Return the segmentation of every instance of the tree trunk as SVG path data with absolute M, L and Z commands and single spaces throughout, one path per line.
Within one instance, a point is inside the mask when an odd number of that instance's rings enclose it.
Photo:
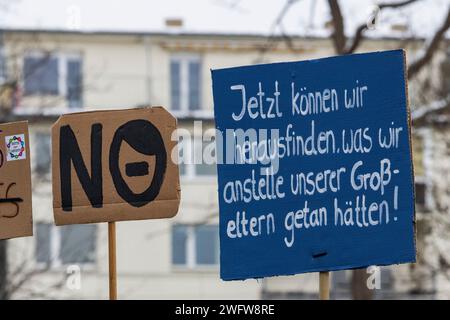
M 355 300 L 369 300 L 373 299 L 373 290 L 370 290 L 367 285 L 367 280 L 370 275 L 371 274 L 368 274 L 365 268 L 361 269 L 356 269 L 352 271 L 351 287 L 352 297 Z
M 0 240 L 0 300 L 7 300 L 9 297 L 7 285 L 8 260 L 7 259 L 7 240 Z

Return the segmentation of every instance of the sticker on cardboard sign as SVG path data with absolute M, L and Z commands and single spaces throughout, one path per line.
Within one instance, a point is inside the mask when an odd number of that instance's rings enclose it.
M 7 153 L 7 161 L 19 160 L 26 159 L 26 145 L 25 138 L 24 134 L 17 134 L 15 135 L 5 136 L 5 141 Z

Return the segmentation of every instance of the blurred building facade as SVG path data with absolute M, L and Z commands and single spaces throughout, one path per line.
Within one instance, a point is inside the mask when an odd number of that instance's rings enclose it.
M 265 36 L 241 35 L 161 33 L 131 33 L 4 30 L 2 34 L 2 79 L 13 84 L 7 116 L 10 120 L 28 119 L 30 123 L 30 138 L 33 184 L 34 237 L 9 240 L 10 272 L 20 271 L 15 275 L 18 285 L 12 297 L 29 297 L 99 299 L 108 297 L 107 224 L 79 225 L 57 227 L 53 225 L 51 174 L 51 125 L 61 113 L 147 106 L 164 106 L 178 118 L 179 127 L 189 130 L 202 146 L 202 133 L 214 127 L 210 69 L 259 63 L 302 60 L 334 55 L 329 39 L 319 38 L 291 38 L 289 43 L 280 38 L 269 39 Z M 123 222 L 117 224 L 118 283 L 120 299 L 175 299 L 180 298 L 205 299 L 315 298 L 318 290 L 318 277 L 314 274 L 231 282 L 224 282 L 219 279 L 219 257 L 217 183 L 214 164 L 180 165 L 182 197 L 179 214 L 173 219 Z M 416 178 L 418 264 L 387 267 L 381 270 L 381 289 L 375 291 L 375 297 L 409 297 L 416 292 L 428 297 L 450 295 L 449 280 L 437 273 L 444 258 L 433 248 L 437 240 L 444 249 L 450 247 L 450 238 L 435 239 L 436 233 L 427 230 L 448 227 L 450 209 L 448 205 L 450 173 L 450 145 L 446 119 L 422 117 L 420 121 L 437 123 L 431 127 L 426 125 L 414 131 L 414 154 Z M 350 272 L 337 272 L 332 275 L 332 295 L 336 298 L 350 298 Z M 365 41 L 361 51 L 373 51 L 405 47 L 398 39 L 374 39 Z M 449 58 L 448 42 L 444 42 L 434 61 L 436 73 Z M 413 53 L 421 40 L 411 40 L 406 45 Z M 195 121 L 201 121 L 202 131 L 194 130 Z M 410 93 L 413 101 L 415 89 L 412 82 Z M 81 282 L 76 282 L 79 271 Z

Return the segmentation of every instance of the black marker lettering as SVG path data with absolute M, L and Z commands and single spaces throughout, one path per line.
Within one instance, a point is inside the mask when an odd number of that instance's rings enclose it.
M 144 161 L 145 162 L 139 162 L 127 163 L 126 166 L 126 175 L 130 177 L 148 175 L 149 173 L 149 167 L 148 163 Z
M 166 165 L 167 156 L 163 140 L 160 133 L 156 127 L 148 121 L 144 120 L 133 120 L 126 123 L 117 129 L 113 138 L 110 149 L 109 162 L 110 171 L 117 193 L 126 201 L 130 204 L 136 207 L 140 207 L 145 205 L 152 201 L 158 196 L 163 182 L 166 169 Z M 119 157 L 122 141 L 126 141 L 134 150 L 142 154 L 155 156 L 155 170 L 152 181 L 147 189 L 141 193 L 136 194 L 131 190 L 122 176 L 119 166 Z
M 96 208 L 102 207 L 103 203 L 102 180 L 102 166 L 101 162 L 102 144 L 102 125 L 98 123 L 92 125 L 91 130 L 91 176 L 88 172 L 82 157 L 80 149 L 74 133 L 69 125 L 62 126 L 60 129 L 60 168 L 61 190 L 62 207 L 64 211 L 72 211 L 72 196 L 71 173 L 71 163 L 72 163 L 81 185 L 87 196 L 92 206 Z

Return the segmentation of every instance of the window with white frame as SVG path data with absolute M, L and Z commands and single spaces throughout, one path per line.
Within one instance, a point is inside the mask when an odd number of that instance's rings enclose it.
M 180 137 L 178 145 L 179 157 L 179 165 L 180 175 L 184 178 L 188 179 L 213 177 L 217 174 L 216 163 L 217 162 L 211 163 L 210 159 L 206 159 L 203 155 L 205 148 L 212 143 L 215 149 L 215 141 L 203 141 L 201 137 L 190 138 Z M 215 156 L 215 151 L 211 155 Z
M 63 265 L 74 264 L 82 264 L 87 265 L 95 263 L 96 257 L 96 249 L 97 229 L 96 225 L 70 225 L 58 227 L 50 223 L 37 223 L 35 231 L 36 235 L 35 257 L 38 264 L 51 268 L 55 268 Z
M 23 78 L 24 96 L 61 96 L 66 98 L 68 108 L 81 108 L 82 104 L 82 60 L 80 56 L 76 54 L 47 54 L 39 52 L 28 53 L 24 58 L 22 79 Z
M 185 54 L 187 55 L 175 55 L 171 57 L 170 64 L 170 86 L 171 106 L 171 110 L 181 113 L 188 113 L 197 111 L 202 109 L 201 102 L 201 62 L 199 56 Z
M 219 254 L 219 244 L 218 225 L 194 225 L 178 224 L 172 226 L 172 265 L 179 267 L 184 267 L 192 269 L 207 266 L 215 266 L 218 264 Z

